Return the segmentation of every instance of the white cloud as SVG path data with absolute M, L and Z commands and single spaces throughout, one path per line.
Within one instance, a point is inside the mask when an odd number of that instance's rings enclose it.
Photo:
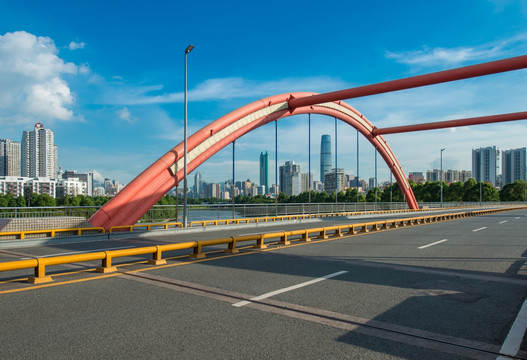
M 393 59 L 399 63 L 417 66 L 452 66 L 461 64 L 472 61 L 484 61 L 500 57 L 506 57 L 523 54 L 527 48 L 527 34 L 520 34 L 511 38 L 482 44 L 477 46 L 465 46 L 453 48 L 433 47 L 424 46 L 423 49 L 399 52 L 387 51 L 385 55 L 388 59 Z
M 481 49 L 466 47 L 462 47 L 453 49 L 441 48 L 430 48 L 426 47 L 422 50 L 411 51 L 399 53 L 387 52 L 386 55 L 388 58 L 395 59 L 397 62 L 412 65 L 423 65 L 427 66 L 446 65 L 451 65 L 463 63 L 468 61 L 485 59 L 493 57 L 499 52 L 500 48 Z
M 119 118 L 120 119 L 130 123 L 132 123 L 136 121 L 136 118 L 132 116 L 132 115 L 128 108 L 126 107 L 123 108 L 116 111 L 116 112 Z
M 289 78 L 277 81 L 258 82 L 241 78 L 222 78 L 206 80 L 188 91 L 188 101 L 217 101 L 239 99 L 245 98 L 254 100 L 282 93 L 301 91 L 316 92 L 325 92 L 348 87 L 352 85 L 336 78 L 326 77 L 309 77 L 307 78 Z M 118 105 L 137 105 L 154 104 L 175 103 L 182 102 L 184 98 L 183 92 L 156 94 L 164 88 L 160 85 L 152 85 L 137 87 L 116 87 L 109 89 L 107 93 L 103 95 L 102 103 Z
M 68 46 L 70 50 L 74 50 L 81 49 L 85 47 L 85 43 L 83 42 L 77 42 L 71 41 L 73 42 L 70 42 L 69 46 Z
M 57 55 L 58 51 L 54 44 L 53 40 L 47 37 L 39 37 L 23 31 L 0 35 L 0 88 L 0 124 L 13 123 L 32 123 L 36 121 L 55 120 L 70 120 L 75 118 L 70 106 L 76 101 L 67 83 L 63 78 L 63 74 L 75 74 L 79 71 L 75 64 L 66 62 Z

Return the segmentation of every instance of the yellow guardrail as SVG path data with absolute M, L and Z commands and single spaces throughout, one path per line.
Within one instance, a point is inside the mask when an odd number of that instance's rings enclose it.
M 203 227 L 210 225 L 218 226 L 219 225 L 244 224 L 266 222 L 272 222 L 309 219 L 333 217 L 352 216 L 371 214 L 382 214 L 408 212 L 423 211 L 429 211 L 421 209 L 415 210 L 403 209 L 405 210 L 366 211 L 358 212 L 326 213 L 322 214 L 287 215 L 279 216 L 230 219 L 195 221 L 190 222 L 189 227 L 200 225 Z M 0 232 L 0 238 L 7 236 L 15 236 L 16 239 L 25 239 L 26 235 L 35 234 L 42 234 L 48 237 L 55 237 L 57 233 L 66 232 L 71 232 L 77 235 L 82 235 L 91 231 L 96 231 L 99 233 L 106 233 L 103 227 L 86 227 L 84 228 L 52 229 L 36 230 L 30 230 L 6 232 Z M 115 226 L 111 227 L 107 232 L 110 234 L 122 231 L 126 231 L 131 232 L 140 230 L 147 231 L 156 229 L 183 228 L 182 222 L 164 223 L 142 224 Z
M 353 216 L 369 214 L 378 214 L 401 213 L 406 212 L 429 211 L 431 209 L 419 209 L 415 210 L 407 209 L 401 210 L 387 210 L 371 211 L 349 212 L 315 214 L 280 215 L 282 216 L 254 217 L 248 218 L 226 219 L 193 221 L 189 223 L 189 228 L 198 225 L 205 227 L 205 226 L 212 225 L 216 226 L 219 225 L 244 224 L 266 222 L 271 222 L 291 220 L 298 220 L 331 217 Z
M 35 234 L 43 234 L 49 237 L 55 237 L 57 233 L 71 232 L 77 235 L 81 235 L 84 233 L 96 231 L 98 233 L 105 233 L 104 228 L 100 227 L 84 227 L 82 228 L 74 228 L 56 229 L 34 230 L 15 231 L 7 232 L 0 232 L 0 237 L 5 236 L 14 236 L 19 239 L 25 239 L 26 235 Z
M 162 229 L 166 230 L 170 228 L 170 227 L 181 228 L 183 227 L 183 224 L 179 222 L 173 222 L 169 223 L 165 223 L 143 224 L 127 225 L 115 226 L 111 227 L 108 232 L 112 233 L 125 230 L 132 232 L 135 230 L 144 230 L 149 231 L 153 229 Z
M 527 206 L 517 206 L 519 207 L 472 211 L 446 214 L 438 214 L 425 216 L 395 219 L 353 224 L 338 225 L 289 231 L 274 232 L 207 240 L 125 249 L 103 251 L 88 253 L 3 262 L 0 263 L 0 271 L 9 271 L 34 268 L 34 276 L 28 278 L 28 282 L 36 284 L 53 281 L 50 275 L 46 276 L 46 267 L 54 265 L 101 260 L 101 266 L 95 268 L 97 272 L 107 273 L 118 271 L 112 264 L 113 259 L 141 255 L 152 255 L 151 259 L 147 261 L 148 264 L 157 265 L 166 264 L 166 259 L 163 258 L 163 253 L 170 251 L 189 249 L 194 249 L 190 257 L 196 259 L 204 258 L 206 256 L 203 252 L 203 247 L 227 244 L 225 252 L 232 253 L 238 252 L 237 244 L 242 242 L 255 241 L 253 248 L 262 249 L 267 247 L 266 239 L 280 239 L 279 245 L 289 245 L 292 237 L 296 240 L 306 242 L 312 241 L 310 237 L 314 236 L 318 239 L 327 239 L 330 235 L 336 237 L 389 229 L 463 218 L 471 216 L 486 215 L 497 212 L 522 209 L 527 209 Z

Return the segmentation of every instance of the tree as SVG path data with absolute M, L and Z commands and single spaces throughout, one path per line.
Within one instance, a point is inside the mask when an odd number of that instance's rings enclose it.
M 16 200 L 17 207 L 26 207 L 26 198 L 25 200 L 24 196 L 21 195 L 17 197 Z
M 463 197 L 464 189 L 464 185 L 461 181 L 457 181 L 459 182 L 452 183 L 445 189 L 444 187 L 444 200 L 450 202 L 458 202 L 462 201 Z
M 478 182 L 472 178 L 467 181 L 464 185 L 465 190 L 463 194 L 463 201 L 480 201 L 480 197 L 482 201 L 499 201 L 499 193 L 493 185 L 488 183 Z
M 499 201 L 499 194 L 496 188 L 491 184 L 487 183 L 483 183 L 482 186 L 482 201 Z
M 439 202 L 440 200 L 441 185 L 440 182 L 427 182 L 422 186 L 421 195 L 421 199 L 418 201 L 427 202 Z
M 277 202 L 278 201 L 280 203 L 287 203 L 289 199 L 289 196 L 282 192 L 280 192 L 278 196 Z
M 327 202 L 328 198 L 328 194 L 324 191 L 320 192 L 316 192 L 314 197 L 312 195 L 312 202 L 314 198 L 314 202 L 318 203 L 322 203 Z
M 462 198 L 463 201 L 479 201 L 480 199 L 479 185 L 474 178 L 471 178 L 465 182 L 464 186 L 464 190 Z
M 38 194 L 33 194 L 32 201 L 32 206 L 40 207 L 55 206 L 56 206 L 56 203 L 55 198 L 52 197 L 47 194 L 43 194 L 37 195 Z
M 516 181 L 515 183 L 511 183 L 504 186 L 502 190 L 498 193 L 501 201 L 526 201 L 527 189 L 527 181 Z
M 390 195 L 391 197 L 391 201 L 396 202 L 403 202 L 405 201 L 404 196 L 400 188 L 398 183 L 394 183 L 394 184 L 385 188 L 381 196 L 381 201 L 384 202 L 390 202 Z
M 82 196 L 80 203 L 80 206 L 94 206 L 95 204 L 95 202 L 92 197 L 86 196 Z
M 381 202 L 381 198 L 382 190 L 378 188 L 370 188 L 366 196 L 366 201 L 369 202 Z

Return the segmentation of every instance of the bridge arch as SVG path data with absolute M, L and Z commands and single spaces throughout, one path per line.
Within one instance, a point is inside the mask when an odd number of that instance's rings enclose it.
M 385 140 L 381 135 L 372 135 L 375 128 L 366 118 L 350 105 L 342 101 L 330 102 L 294 108 L 289 108 L 289 100 L 296 98 L 317 95 L 316 93 L 297 92 L 277 95 L 262 99 L 242 107 L 220 118 L 196 132 L 187 139 L 187 173 L 191 172 L 213 155 L 240 137 L 265 124 L 290 116 L 309 113 L 321 114 L 337 118 L 354 127 L 375 147 L 390 169 L 399 185 L 410 208 L 417 209 L 418 205 L 408 181 L 397 159 Z M 141 218 L 152 206 L 183 179 L 184 146 L 183 141 L 161 157 L 139 175 L 95 214 L 89 220 L 93 226 L 108 228 L 118 225 L 131 225 Z

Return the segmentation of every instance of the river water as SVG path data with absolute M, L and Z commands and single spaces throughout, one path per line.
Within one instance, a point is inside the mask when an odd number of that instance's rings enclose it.
M 203 209 L 190 209 L 188 212 L 188 222 L 194 221 L 213 220 L 228 219 L 232 219 L 233 217 L 232 209 L 230 210 L 219 209 L 215 210 Z M 235 212 L 235 218 L 241 218 L 242 216 L 237 212 Z M 179 216 L 182 217 L 182 213 L 180 213 Z

